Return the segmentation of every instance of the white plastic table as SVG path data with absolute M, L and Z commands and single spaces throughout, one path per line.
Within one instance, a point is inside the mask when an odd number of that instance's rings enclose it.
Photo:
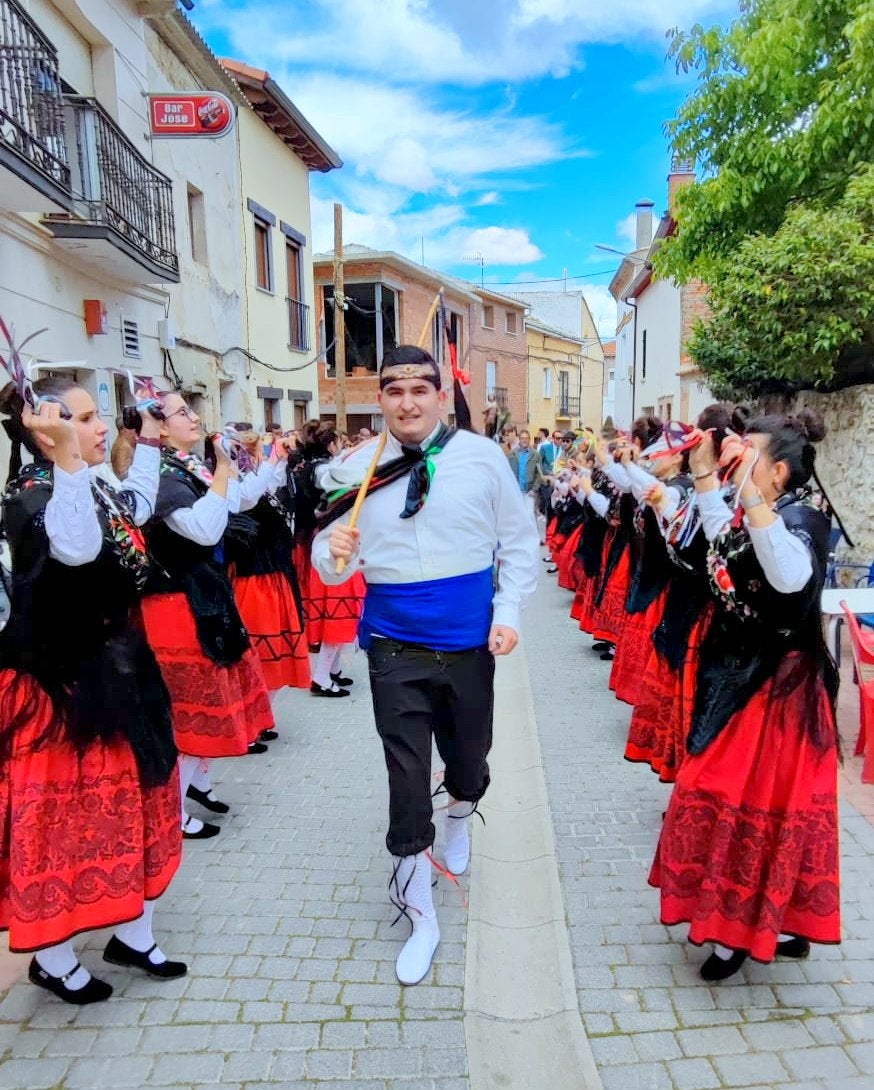
M 839 625 L 843 622 L 844 616 L 840 603 L 844 600 L 854 614 L 874 613 L 874 586 L 864 588 L 828 588 L 823 590 L 821 598 L 821 609 L 824 617 L 828 617 L 827 644 L 838 665 L 840 665 L 840 642 Z

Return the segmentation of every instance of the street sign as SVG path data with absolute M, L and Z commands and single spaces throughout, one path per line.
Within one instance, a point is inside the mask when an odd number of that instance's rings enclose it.
M 232 129 L 235 118 L 234 104 L 224 95 L 216 92 L 201 93 L 161 94 L 149 95 L 149 107 L 150 130 L 153 138 L 205 137 L 214 138 L 224 136 Z

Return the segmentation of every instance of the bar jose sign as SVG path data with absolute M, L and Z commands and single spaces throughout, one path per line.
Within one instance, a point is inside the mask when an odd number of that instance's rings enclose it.
M 149 114 L 151 135 L 155 138 L 200 137 L 216 138 L 226 135 L 233 127 L 235 116 L 234 106 L 225 95 L 215 92 L 200 93 L 158 94 L 149 96 L 150 102 Z

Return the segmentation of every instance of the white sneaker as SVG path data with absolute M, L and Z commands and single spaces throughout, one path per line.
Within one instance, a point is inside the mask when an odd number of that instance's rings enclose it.
M 473 803 L 452 801 L 446 810 L 444 822 L 445 829 L 444 848 L 444 856 L 447 870 L 455 876 L 465 874 L 470 862 L 470 815 L 473 809 Z
M 405 985 L 416 985 L 427 975 L 440 939 L 440 934 L 433 903 L 431 880 L 431 865 L 426 852 L 421 852 L 414 856 L 395 858 L 395 873 L 392 883 L 392 893 L 398 904 L 404 907 L 411 921 L 413 930 L 397 958 L 396 972 L 399 982 Z

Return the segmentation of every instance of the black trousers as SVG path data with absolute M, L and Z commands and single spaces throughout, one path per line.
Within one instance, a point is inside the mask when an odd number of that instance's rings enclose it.
M 445 766 L 444 786 L 453 799 L 476 802 L 484 795 L 489 783 L 488 755 L 492 741 L 494 658 L 486 647 L 456 652 L 442 652 L 389 639 L 374 638 L 368 654 L 370 681 L 377 730 L 382 740 L 389 780 L 390 822 L 385 845 L 394 856 L 413 855 L 433 845 L 431 760 L 432 735 Z

